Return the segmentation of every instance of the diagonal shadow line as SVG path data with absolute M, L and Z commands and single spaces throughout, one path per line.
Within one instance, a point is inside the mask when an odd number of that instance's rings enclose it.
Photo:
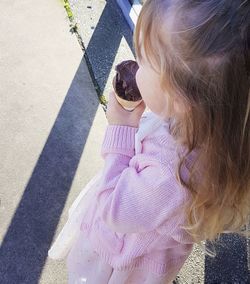
M 1 246 L 0 253 L 0 283 L 38 283 L 42 269 L 45 263 L 47 256 L 47 252 L 50 246 L 63 209 L 80 159 L 93 121 L 98 107 L 98 100 L 91 99 L 89 92 L 82 91 L 84 87 L 83 80 L 86 71 L 83 67 L 84 62 L 82 60 L 77 71 L 55 122 L 26 187 Z
M 106 0 L 106 4 L 99 19 L 98 24 L 95 29 L 94 33 L 86 49 L 87 56 L 93 71 L 95 79 L 97 83 L 100 90 L 100 94 L 102 94 L 106 85 L 109 75 L 111 71 L 114 60 L 119 48 L 122 38 L 124 37 L 132 52 L 135 56 L 132 37 L 132 32 L 115 0 Z M 124 60 L 127 59 L 126 54 L 124 54 Z
M 39 283 L 39 279 L 47 257 L 47 252 L 51 245 L 56 228 L 58 224 L 80 159 L 98 106 L 98 100 L 92 105 L 86 104 L 92 98 L 86 98 L 82 91 L 84 87 L 81 80 L 84 76 L 81 62 L 66 96 L 63 104 L 48 138 L 35 167 L 7 231 L 3 240 L 0 251 L 0 283 Z M 114 59 L 119 47 L 122 36 L 125 21 L 121 12 L 118 16 L 116 14 L 119 9 L 114 1 L 110 0 L 107 4 L 100 19 L 86 51 L 86 52 L 92 54 L 94 51 L 95 55 L 92 64 L 97 64 L 102 70 L 98 77 L 104 87 L 107 81 Z M 131 37 L 124 36 L 129 43 L 132 47 Z M 100 44 L 106 36 L 106 44 L 104 46 Z M 111 32 L 112 36 L 112 41 L 107 39 Z M 117 24 L 112 23 L 112 19 L 116 18 Z M 102 61 L 104 57 L 107 61 Z

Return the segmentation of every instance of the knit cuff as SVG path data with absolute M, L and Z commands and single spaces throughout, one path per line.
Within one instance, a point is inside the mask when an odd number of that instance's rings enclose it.
M 135 133 L 137 132 L 138 128 L 128 126 L 118 125 L 108 125 L 105 134 L 102 146 L 101 154 L 103 156 L 108 153 L 117 153 L 133 157 L 135 153 Z

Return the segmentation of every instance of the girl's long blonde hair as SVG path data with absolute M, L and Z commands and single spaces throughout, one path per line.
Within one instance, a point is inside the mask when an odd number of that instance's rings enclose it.
M 187 110 L 181 119 L 174 125 L 172 132 L 185 134 L 187 152 L 180 159 L 177 176 L 181 182 L 191 193 L 191 202 L 184 207 L 188 217 L 186 229 L 197 243 L 206 240 L 214 241 L 222 232 L 236 232 L 247 236 L 246 226 L 250 212 L 250 91 L 250 53 L 249 49 L 250 25 L 250 5 L 248 0 L 209 0 L 205 1 L 185 0 L 146 0 L 139 15 L 134 34 L 134 44 L 137 56 L 140 60 L 142 45 L 148 60 L 160 75 L 161 86 L 169 96 L 182 98 Z M 183 179 L 182 172 L 184 168 L 188 168 L 190 174 L 188 180 Z M 190 164 L 189 157 L 192 152 L 197 153 L 194 161 Z

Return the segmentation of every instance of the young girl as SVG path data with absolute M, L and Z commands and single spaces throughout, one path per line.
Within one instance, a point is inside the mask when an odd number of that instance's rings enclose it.
M 139 68 L 135 78 L 144 101 L 134 111 L 128 112 L 121 107 L 111 91 L 106 115 L 109 125 L 106 130 L 101 153 L 105 161 L 104 169 L 88 185 L 71 207 L 67 224 L 49 254 L 52 258 L 61 258 L 67 255 L 67 263 L 69 283 L 115 284 L 136 283 L 171 283 L 174 279 L 190 253 L 194 242 L 199 243 L 204 240 L 214 240 L 223 232 L 237 232 L 243 234 L 250 210 L 250 123 L 249 119 L 250 101 L 249 93 L 250 75 L 249 35 L 250 27 L 250 4 L 248 0 L 174 0 L 147 0 L 143 6 L 136 25 L 134 40 Z M 145 105 L 152 111 L 145 113 Z

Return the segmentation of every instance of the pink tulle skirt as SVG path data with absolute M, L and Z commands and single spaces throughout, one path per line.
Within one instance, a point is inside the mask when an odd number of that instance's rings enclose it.
M 84 283 L 95 284 L 165 284 L 172 283 L 173 279 L 169 279 L 169 277 L 163 276 L 159 276 L 153 273 L 141 268 L 127 271 L 122 271 L 113 269 L 109 264 L 105 262 L 99 257 L 98 253 L 93 250 L 89 241 L 85 238 L 84 234 L 80 233 L 74 245 L 71 249 L 68 255 L 66 260 L 68 275 L 68 284 L 80 284 Z

